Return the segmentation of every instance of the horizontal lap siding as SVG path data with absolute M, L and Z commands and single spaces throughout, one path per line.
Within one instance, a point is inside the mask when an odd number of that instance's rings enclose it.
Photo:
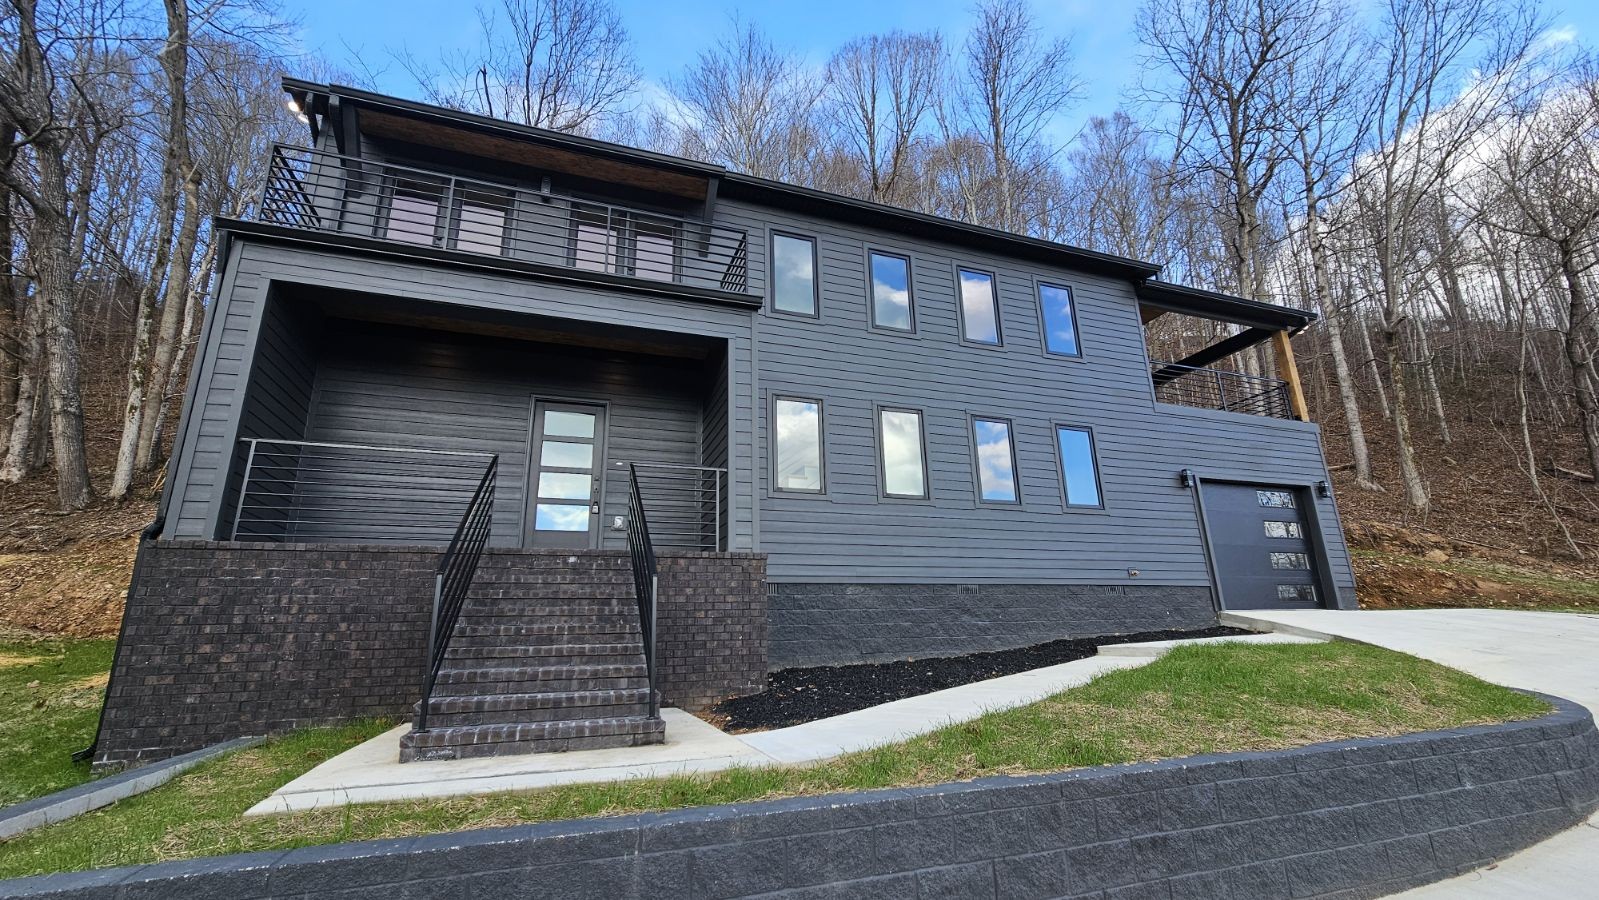
M 607 289 L 590 288 L 520 276 L 239 238 L 215 313 L 221 317 L 208 352 L 212 358 L 197 387 L 192 424 L 186 424 L 183 455 L 175 472 L 172 537 L 210 537 L 223 507 L 213 488 L 227 467 L 227 456 L 238 437 L 243 388 L 268 285 L 293 283 L 368 293 L 376 304 L 385 296 L 440 303 L 440 315 L 453 305 L 703 336 L 727 341 L 733 383 L 746 387 L 753 382 L 750 313 L 744 310 Z M 747 388 L 730 397 L 731 488 L 734 492 L 731 548 L 750 549 L 754 524 L 754 406 Z M 648 441 L 625 441 L 612 447 L 613 459 L 652 451 Z M 700 439 L 697 417 L 692 445 Z M 497 438 L 504 439 L 503 422 L 498 427 Z
M 760 397 L 758 446 L 765 460 L 767 403 L 772 393 L 821 398 L 826 404 L 827 494 L 819 497 L 773 494 L 767 484 L 768 466 L 758 466 L 761 545 L 772 581 L 1128 583 L 1133 568 L 1140 583 L 1208 585 L 1206 558 L 1192 494 L 1179 483 L 1179 470 L 1192 467 L 1204 477 L 1309 483 L 1327 477 L 1316 428 L 1299 423 L 1155 405 L 1143 333 L 1130 283 L 1027 263 L 726 200 L 719 207 L 719 221 L 751 231 L 751 279 L 764 286 L 770 227 L 817 237 L 821 274 L 821 318 L 809 319 L 762 313 L 757 322 Z M 873 404 L 923 408 L 932 499 L 927 502 L 880 500 Z M 1001 416 L 1013 420 L 1021 507 L 980 506 L 975 496 L 969 415 Z M 917 332 L 913 337 L 870 331 L 864 255 L 868 247 L 911 255 Z M 1106 509 L 1065 508 L 1052 425 L 1056 422 L 1094 429 Z M 998 349 L 960 344 L 954 269 L 959 264 L 996 272 L 1004 346 Z M 1070 286 L 1077 306 L 1081 361 L 1044 355 L 1034 279 Z M 1335 582 L 1344 590 L 1353 585 L 1332 501 L 1318 500 Z
M 318 372 L 316 397 L 308 437 L 318 441 L 496 453 L 499 457 L 493 541 L 498 546 L 517 546 L 523 533 L 528 471 L 528 442 L 533 398 L 608 403 L 607 450 L 610 460 L 695 465 L 699 460 L 702 379 L 698 361 L 678 360 L 668 363 L 633 354 L 573 349 L 346 322 L 332 323 Z M 623 514 L 626 508 L 626 479 L 613 469 L 605 473 L 603 517 Z M 621 533 L 602 530 L 607 547 L 625 546 Z

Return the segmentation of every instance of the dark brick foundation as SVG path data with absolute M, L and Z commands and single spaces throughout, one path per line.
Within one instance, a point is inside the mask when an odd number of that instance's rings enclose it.
M 94 759 L 102 767 L 163 758 L 236 737 L 361 718 L 408 716 L 419 695 L 438 548 L 162 541 L 142 545 Z M 728 696 L 762 690 L 766 671 L 764 557 L 757 554 L 663 554 L 660 561 L 659 659 L 662 691 L 668 701 L 692 709 Z M 508 557 L 524 556 L 528 578 L 550 578 L 552 591 L 564 589 L 558 569 L 570 553 L 491 551 L 492 565 L 506 566 Z
M 1216 755 L 1034 776 L 801 798 L 296 849 L 0 882 L 0 898 L 123 900 L 134 897 L 223 897 L 259 900 L 389 900 L 396 897 L 558 896 L 572 900 L 891 897 L 1009 900 L 1024 898 L 1315 898 L 1349 900 L 1382 896 L 1474 869 L 1582 822 L 1599 802 L 1599 736 L 1587 711 L 1563 702 L 1556 713 L 1535 721 L 1312 746 L 1284 752 Z
M 657 642 L 659 683 L 663 696 L 673 704 L 692 711 L 731 697 L 764 691 L 768 664 L 768 633 L 764 554 L 743 553 L 661 553 L 658 561 L 660 598 Z
M 1208 587 L 1144 585 L 1038 585 L 1004 584 L 939 585 L 779 583 L 769 585 L 772 668 L 950 655 L 1027 646 L 1063 638 L 1214 626 L 1217 616 Z

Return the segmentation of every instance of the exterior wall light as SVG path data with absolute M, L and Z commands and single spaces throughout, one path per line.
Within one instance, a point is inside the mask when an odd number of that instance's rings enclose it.
M 1327 498 L 1331 496 L 1331 488 L 1329 482 L 1324 479 L 1315 483 L 1317 495 L 1322 498 Z
M 1193 470 L 1188 468 L 1185 468 L 1180 471 L 1180 477 L 1181 485 L 1185 488 L 1191 489 L 1195 487 L 1197 483 L 1197 478 Z

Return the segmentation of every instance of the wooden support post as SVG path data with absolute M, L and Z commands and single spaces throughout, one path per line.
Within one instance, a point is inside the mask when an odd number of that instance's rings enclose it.
M 1291 412 L 1296 419 L 1306 422 L 1311 421 L 1300 378 L 1295 361 L 1289 333 L 1285 330 L 1278 330 L 1272 334 L 1272 339 L 1279 375 L 1287 384 Z

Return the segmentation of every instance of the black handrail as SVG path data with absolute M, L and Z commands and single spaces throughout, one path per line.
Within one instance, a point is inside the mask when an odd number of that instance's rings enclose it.
M 658 589 L 658 567 L 646 519 L 636 466 L 629 464 L 629 493 L 627 527 L 627 538 L 634 580 L 643 650 L 645 658 L 649 693 L 649 715 L 653 717 L 660 711 L 656 677 L 655 630 Z
M 474 494 L 436 571 L 433 611 L 428 641 L 426 674 L 414 731 L 426 732 L 430 700 L 457 621 L 468 594 L 491 529 L 498 456 L 491 458 Z
M 1179 405 L 1287 419 L 1293 419 L 1289 402 L 1286 382 L 1278 379 L 1224 370 L 1188 366 L 1177 363 L 1152 360 L 1149 364 L 1157 401 Z

